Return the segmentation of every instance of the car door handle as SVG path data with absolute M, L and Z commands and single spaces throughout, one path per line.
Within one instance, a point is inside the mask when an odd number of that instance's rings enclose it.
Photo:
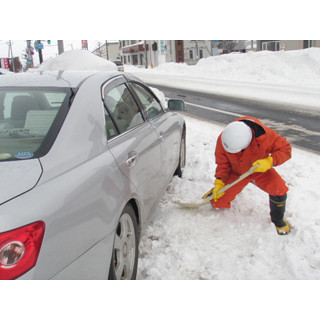
M 165 132 L 160 132 L 159 138 L 162 142 L 164 140 L 166 136 Z
M 130 152 L 128 155 L 126 162 L 126 165 L 129 167 L 134 167 L 138 158 L 138 154 L 134 152 Z

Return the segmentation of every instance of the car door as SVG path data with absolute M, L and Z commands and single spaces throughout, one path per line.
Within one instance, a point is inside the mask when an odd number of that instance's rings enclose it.
M 143 205 L 143 210 L 146 214 L 143 219 L 147 218 L 157 201 L 161 191 L 158 181 L 160 176 L 161 160 L 160 144 L 158 136 L 148 121 L 146 121 L 137 103 L 131 93 L 123 77 L 121 77 L 116 80 L 109 83 L 103 88 L 103 98 L 105 106 L 105 110 L 106 128 L 109 148 L 122 172 L 133 184 L 138 191 L 141 200 Z
M 140 83 L 136 82 L 130 82 L 130 86 L 134 91 L 143 107 L 147 118 L 156 131 L 161 142 L 161 156 L 162 184 L 165 186 L 172 177 L 177 165 L 177 159 L 179 159 L 179 154 L 181 138 L 180 127 L 178 119 L 173 113 L 164 111 L 160 103 L 152 92 L 147 87 Z

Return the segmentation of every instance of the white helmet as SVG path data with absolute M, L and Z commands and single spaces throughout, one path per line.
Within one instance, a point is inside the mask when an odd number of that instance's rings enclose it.
M 237 121 L 231 123 L 227 125 L 222 134 L 222 143 L 225 150 L 230 153 L 237 153 L 241 151 L 242 150 L 247 148 L 251 142 L 252 138 L 252 133 L 251 128 L 241 121 Z

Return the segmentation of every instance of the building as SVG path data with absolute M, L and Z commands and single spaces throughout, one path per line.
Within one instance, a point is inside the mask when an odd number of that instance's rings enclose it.
M 188 63 L 186 64 L 192 65 L 196 64 L 201 59 L 213 55 L 213 41 L 209 40 L 120 40 L 121 48 L 121 53 L 122 59 L 125 64 L 130 64 L 145 67 L 154 67 L 167 62 Z
M 266 50 L 273 51 L 278 51 L 283 50 L 287 51 L 292 50 L 297 50 L 304 49 L 312 47 L 320 47 L 320 40 L 257 40 L 257 50 L 260 51 Z
M 98 46 L 92 53 L 100 57 L 111 61 L 113 60 L 120 59 L 121 57 L 120 43 L 118 42 L 106 42 L 104 43 L 98 43 Z
M 8 71 L 15 72 L 17 73 L 22 71 L 22 65 L 19 57 L 16 57 L 12 58 L 0 58 L 0 68 L 4 69 Z
M 149 47 L 145 40 L 121 40 L 120 43 L 121 53 L 121 57 L 124 64 L 128 64 L 141 66 L 145 66 L 147 62 L 146 57 L 148 54 Z M 149 60 L 150 62 L 150 58 L 149 56 Z
M 218 48 L 220 52 L 220 54 L 227 54 L 236 52 L 245 53 L 247 50 L 247 41 L 245 40 L 220 40 L 218 43 Z
M 175 54 L 175 59 L 174 57 L 175 62 L 184 62 L 189 65 L 195 65 L 200 59 L 208 57 L 212 55 L 212 40 L 174 40 Z
M 320 47 L 320 40 L 120 40 L 121 56 L 124 63 L 143 67 L 155 67 L 163 63 L 173 62 L 178 63 L 185 63 L 189 65 L 195 65 L 201 59 L 216 55 L 237 52 L 244 53 L 250 51 L 255 51 L 268 50 L 272 51 L 287 50 L 295 50 L 313 47 Z

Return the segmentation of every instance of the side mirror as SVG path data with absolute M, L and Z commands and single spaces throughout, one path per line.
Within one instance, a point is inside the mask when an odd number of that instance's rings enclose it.
M 176 99 L 169 99 L 168 102 L 168 108 L 171 110 L 177 111 L 181 111 L 185 110 L 185 105 L 184 101 Z

